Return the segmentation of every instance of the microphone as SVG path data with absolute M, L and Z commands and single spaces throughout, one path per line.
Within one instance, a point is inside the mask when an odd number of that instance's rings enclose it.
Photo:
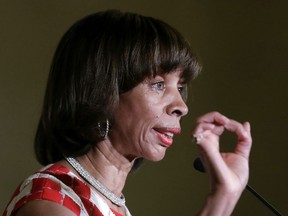
M 248 184 L 246 186 L 246 190 L 248 190 L 250 192 L 257 198 L 267 207 L 276 215 L 278 216 L 282 216 L 282 214 L 267 201 L 259 194 Z M 194 161 L 193 165 L 196 170 L 200 172 L 205 173 L 205 169 L 202 162 L 200 158 L 196 158 Z

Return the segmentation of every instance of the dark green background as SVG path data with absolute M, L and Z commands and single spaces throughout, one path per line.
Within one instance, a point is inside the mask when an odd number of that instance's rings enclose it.
M 135 216 L 184 215 L 195 215 L 202 205 L 209 186 L 205 175 L 193 170 L 192 163 L 197 154 L 195 147 L 191 143 L 189 136 L 195 117 L 206 112 L 217 110 L 232 118 L 242 121 L 250 120 L 252 127 L 254 144 L 251 156 L 251 173 L 249 183 L 284 214 L 288 214 L 287 198 L 288 188 L 287 160 L 288 138 L 288 95 L 288 63 L 287 59 L 288 43 L 288 5 L 287 1 L 257 0 L 244 1 L 185 0 L 172 1 L 162 0 L 145 1 L 119 0 L 88 0 L 84 1 L 70 0 L 0 0 L 0 7 L 0 130 L 0 174 L 0 208 L 1 212 L 13 191 L 20 181 L 40 167 L 33 155 L 33 138 L 40 112 L 49 67 L 54 50 L 61 36 L 72 23 L 86 15 L 100 10 L 114 8 L 153 16 L 162 19 L 177 28 L 189 41 L 203 64 L 203 72 L 191 86 L 189 103 L 190 113 L 183 122 L 184 126 L 183 133 L 169 150 L 164 160 L 157 163 L 148 162 L 137 172 L 132 174 L 125 189 L 126 198 L 131 211 Z M 235 210 L 233 215 L 274 215 L 248 192 L 244 192 Z M 223 138 L 223 150 L 233 149 L 233 137 L 228 135 Z

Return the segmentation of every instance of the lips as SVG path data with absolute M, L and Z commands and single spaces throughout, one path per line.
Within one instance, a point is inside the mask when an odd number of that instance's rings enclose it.
M 181 129 L 179 128 L 154 128 L 154 130 L 155 130 L 158 137 L 161 143 L 166 147 L 168 147 L 172 145 L 173 141 L 173 136 L 177 134 L 179 134 L 181 133 Z

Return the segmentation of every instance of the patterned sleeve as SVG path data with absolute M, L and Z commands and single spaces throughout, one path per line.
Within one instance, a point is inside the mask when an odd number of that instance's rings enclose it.
M 46 173 L 41 173 L 41 172 L 33 175 L 24 181 L 17 189 L 13 195 L 2 216 L 10 216 L 14 214 L 20 208 L 28 202 L 35 200 L 44 200 L 53 202 L 64 206 L 74 212 L 76 216 L 81 216 L 88 215 L 80 199 L 71 188 L 66 185 L 61 181 L 55 177 Z
M 77 216 L 120 216 L 122 215 L 110 209 L 106 202 L 101 197 L 98 193 L 93 190 L 84 182 L 76 176 L 67 168 L 56 164 L 48 166 L 26 179 L 17 189 L 12 197 L 3 214 L 3 216 L 11 216 L 28 202 L 36 200 L 44 200 L 59 204 L 69 209 Z M 125 207 L 127 215 L 131 215 L 127 208 Z

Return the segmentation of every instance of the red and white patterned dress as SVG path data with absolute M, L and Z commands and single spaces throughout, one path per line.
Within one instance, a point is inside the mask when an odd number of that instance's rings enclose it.
M 65 167 L 57 164 L 53 164 L 47 166 L 38 172 L 26 179 L 17 189 L 13 195 L 2 216 L 11 216 L 26 203 L 33 200 L 45 200 L 57 203 L 69 209 L 78 216 L 120 216 L 122 215 L 111 209 L 99 194 L 83 181 Z M 126 207 L 126 215 L 131 215 Z

